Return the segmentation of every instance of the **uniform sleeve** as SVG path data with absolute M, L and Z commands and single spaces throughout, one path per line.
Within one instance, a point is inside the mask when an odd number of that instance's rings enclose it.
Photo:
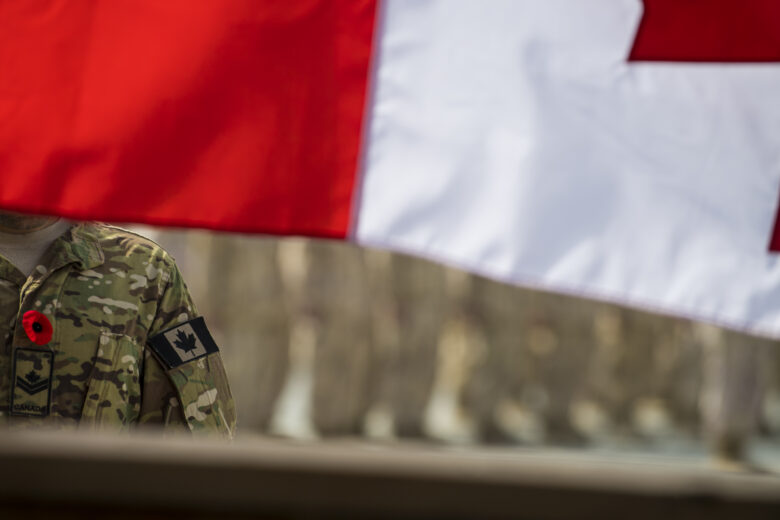
M 143 425 L 159 425 L 170 431 L 189 431 L 196 433 L 216 434 L 232 439 L 236 420 L 235 407 L 220 353 L 216 352 L 169 369 L 156 355 L 148 343 L 144 349 L 144 368 L 142 382 L 141 409 L 139 423 Z M 198 315 L 178 268 L 171 261 L 170 275 L 161 296 L 148 338 L 193 319 Z

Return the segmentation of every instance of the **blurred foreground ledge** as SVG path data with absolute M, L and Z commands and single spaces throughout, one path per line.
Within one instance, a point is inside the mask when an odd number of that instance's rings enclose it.
M 200 440 L 138 436 L 101 436 L 56 432 L 4 432 L 0 434 L 0 518 L 48 518 L 67 519 L 99 517 L 123 518 L 297 518 L 586 518 L 591 517 L 674 518 L 780 518 L 780 480 L 777 476 L 721 472 L 699 465 L 677 463 L 673 459 L 532 451 L 517 449 L 449 449 L 419 445 L 382 445 L 336 441 L 324 443 L 299 443 L 277 440 L 244 438 L 232 444 Z

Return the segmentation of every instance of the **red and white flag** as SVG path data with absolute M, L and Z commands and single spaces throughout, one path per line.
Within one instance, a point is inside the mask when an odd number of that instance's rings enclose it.
M 386 0 L 167 0 L 39 0 L 0 3 L 0 207 L 84 218 L 267 233 L 334 237 L 430 257 L 499 279 L 713 321 L 735 328 L 780 337 L 780 264 L 772 249 L 780 249 L 780 231 L 773 237 L 780 194 L 780 3 L 776 0 Z

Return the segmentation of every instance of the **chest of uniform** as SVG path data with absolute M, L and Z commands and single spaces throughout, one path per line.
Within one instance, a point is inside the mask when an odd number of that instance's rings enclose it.
M 140 379 L 142 349 L 145 339 L 139 331 L 147 330 L 153 310 L 148 309 L 143 297 L 144 287 L 133 288 L 133 280 L 117 270 L 111 271 L 62 269 L 25 285 L 18 295 L 12 346 L 7 360 L 11 366 L 10 389 L 10 412 L 16 421 L 45 418 L 58 423 L 83 423 L 106 415 L 122 423 L 133 420 L 140 402 Z M 52 325 L 51 341 L 37 346 L 21 323 L 23 316 L 30 311 L 40 312 Z M 42 388 L 43 382 L 48 380 L 48 388 Z

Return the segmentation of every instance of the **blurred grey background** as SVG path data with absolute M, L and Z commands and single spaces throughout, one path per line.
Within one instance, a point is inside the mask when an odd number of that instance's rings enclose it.
M 175 256 L 199 308 L 222 349 L 239 411 L 239 435 L 266 434 L 302 438 L 358 437 L 383 441 L 406 440 L 467 445 L 495 444 L 533 446 L 600 447 L 686 453 L 713 451 L 728 457 L 740 458 L 747 440 L 771 449 L 780 438 L 780 360 L 776 342 L 720 329 L 714 326 L 627 309 L 614 305 L 509 286 L 420 259 L 361 248 L 344 242 L 246 236 L 198 231 L 165 231 L 140 229 Z

